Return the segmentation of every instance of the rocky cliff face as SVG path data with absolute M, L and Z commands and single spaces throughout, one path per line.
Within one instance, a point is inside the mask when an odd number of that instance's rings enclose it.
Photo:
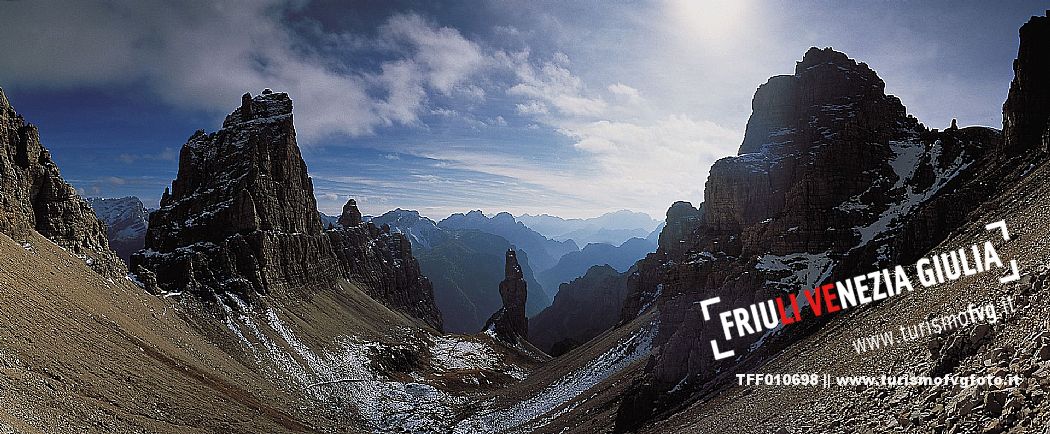
M 361 222 L 361 214 L 352 198 L 345 205 L 339 219 L 341 227 L 329 229 L 326 233 L 330 240 L 344 277 L 362 283 L 369 295 L 387 305 L 419 318 L 439 330 L 442 328 L 442 316 L 435 303 L 433 285 L 421 272 L 419 263 L 412 253 L 411 243 L 403 234 L 391 231 L 389 225 L 378 227 L 372 222 Z
M 260 295 L 275 294 L 293 299 L 307 296 L 314 291 L 331 287 L 338 278 L 362 279 L 375 298 L 440 328 L 440 316 L 434 307 L 429 282 L 421 276 L 405 239 L 362 223 L 355 204 L 348 203 L 338 221 L 344 226 L 324 232 L 316 207 L 312 183 L 296 142 L 291 100 L 286 93 L 274 93 L 267 89 L 254 98 L 245 93 L 240 106 L 226 118 L 221 129 L 214 133 L 196 132 L 181 149 L 178 176 L 162 197 L 160 209 L 151 214 L 144 250 L 131 256 L 131 266 L 150 291 L 189 291 L 206 300 L 215 300 L 217 294 L 232 294 L 249 301 Z
M 214 133 L 196 132 L 181 149 L 178 176 L 162 197 L 159 209 L 151 215 L 144 250 L 132 256 L 132 268 L 149 285 L 165 291 L 190 291 L 207 298 L 214 292 L 227 292 L 246 297 L 273 292 L 309 291 L 339 277 L 339 267 L 317 215 L 311 182 L 296 144 L 292 116 L 292 103 L 287 94 L 266 91 L 254 98 L 245 93 L 240 107 L 225 119 L 221 130 Z
M 950 129 L 944 132 L 930 131 L 908 114 L 898 98 L 884 94 L 885 84 L 868 66 L 830 49 L 810 48 L 792 75 L 773 77 L 756 91 L 752 112 L 738 156 L 721 159 L 712 166 L 705 188 L 705 201 L 698 209 L 680 201 L 670 208 L 657 252 L 642 260 L 629 280 L 629 293 L 620 319 L 629 321 L 653 301 L 658 306 L 660 323 L 646 375 L 624 401 L 619 416 L 622 426 L 629 427 L 639 419 L 690 394 L 718 371 L 738 366 L 738 360 L 718 364 L 713 358 L 707 337 L 721 333 L 716 322 L 704 323 L 696 301 L 721 296 L 720 312 L 874 269 L 874 264 L 890 265 L 930 247 L 963 219 L 974 203 L 957 200 L 965 180 L 978 174 L 981 158 L 999 139 L 998 132 L 987 128 Z M 731 341 L 737 355 L 761 354 L 805 331 L 788 327 L 754 347 L 759 336 Z M 659 395 L 674 388 L 678 396 Z
M 1003 143 L 1003 154 L 1008 157 L 1030 150 L 1050 151 L 1050 82 L 1046 79 L 1050 74 L 1050 47 L 1047 43 L 1050 38 L 1050 11 L 1046 11 L 1048 16 L 1034 17 L 1020 28 L 1019 34 L 1020 42 L 1017 57 L 1013 65 L 1015 76 L 1011 84 L 1008 96 L 1003 108 L 1003 131 L 1005 139 Z
M 95 215 L 90 205 L 78 195 L 75 189 L 64 181 L 48 150 L 41 144 L 37 127 L 27 123 L 14 109 L 4 93 L 0 89 L 0 194 L 0 232 L 17 241 L 26 239 L 30 231 L 35 230 L 60 246 L 83 259 L 96 271 L 105 276 L 123 278 L 126 274 L 126 267 L 109 247 L 105 226 Z
M 505 279 L 499 284 L 499 292 L 503 303 L 502 308 L 491 317 L 486 324 L 485 330 L 492 330 L 497 338 L 511 344 L 517 343 L 519 339 L 528 339 L 528 320 L 525 314 L 525 306 L 528 295 L 527 285 L 523 277 L 522 269 L 518 263 L 514 249 L 506 252 Z

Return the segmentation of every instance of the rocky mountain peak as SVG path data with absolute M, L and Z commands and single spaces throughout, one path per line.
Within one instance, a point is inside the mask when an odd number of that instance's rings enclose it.
M 831 49 L 811 48 L 796 66 L 795 74 L 775 76 L 756 90 L 751 115 L 738 155 L 721 159 L 712 165 L 704 190 L 705 202 L 696 208 L 683 201 L 670 207 L 657 252 L 646 257 L 628 279 L 628 295 L 620 319 L 630 320 L 655 303 L 662 324 L 654 342 L 656 357 L 647 365 L 649 387 L 665 392 L 683 382 L 700 384 L 721 367 L 696 337 L 721 333 L 703 321 L 695 302 L 718 295 L 724 308 L 744 306 L 815 285 L 851 267 L 867 270 L 873 263 L 892 262 L 936 244 L 947 231 L 910 228 L 908 215 L 925 213 L 914 221 L 960 222 L 968 212 L 952 186 L 976 173 L 976 163 L 997 137 L 995 130 L 971 128 L 932 133 L 910 116 L 899 99 L 884 92 L 885 84 L 871 68 Z M 756 350 L 751 339 L 734 339 L 732 345 L 738 356 Z M 636 418 L 629 406 L 621 408 L 621 417 Z
M 506 254 L 505 279 L 512 280 L 522 279 L 523 277 L 522 269 L 518 262 L 515 250 L 508 250 Z
M 897 122 L 907 119 L 906 111 L 898 98 L 885 94 L 885 84 L 871 68 L 829 48 L 819 49 L 814 47 L 809 49 L 801 61 L 797 62 L 794 75 L 773 76 L 756 91 L 753 101 L 753 111 L 747 125 L 744 139 L 738 154 L 749 154 L 788 144 L 817 144 L 852 139 L 865 128 L 870 128 L 883 135 L 880 139 L 886 139 L 897 127 Z M 837 137 L 830 134 L 832 129 L 841 129 Z
M 513 215 L 508 212 L 498 212 L 492 219 L 494 223 L 503 224 L 515 224 L 517 223 Z
M 125 278 L 126 267 L 110 248 L 106 235 L 105 225 L 96 217 L 91 207 L 61 175 L 48 150 L 41 144 L 38 129 L 24 120 L 13 108 L 4 92 L 0 88 L 0 193 L 0 232 L 16 240 L 23 240 L 34 230 L 82 259 L 97 272 L 108 277 Z
M 196 132 L 181 149 L 178 175 L 157 211 L 151 214 L 144 249 L 131 256 L 132 267 L 151 292 L 191 292 L 205 300 L 222 300 L 233 294 L 249 302 L 263 295 L 275 294 L 285 298 L 305 298 L 315 291 L 335 289 L 343 279 L 360 283 L 371 297 L 440 329 L 442 319 L 434 304 L 431 283 L 421 274 L 406 237 L 364 223 L 353 199 L 348 200 L 338 221 L 343 227 L 323 231 L 317 208 L 312 182 L 296 142 L 291 101 L 287 94 L 264 90 L 259 96 L 243 95 L 240 106 L 228 116 L 217 133 Z
M 686 239 L 699 224 L 703 215 L 701 209 L 694 208 L 690 202 L 682 201 L 676 201 L 668 210 L 666 214 L 665 228 L 660 234 L 658 243 L 660 248 L 674 255 L 681 253 L 677 251 L 682 245 L 681 240 Z
M 1050 83 L 1046 79 L 1050 74 L 1050 47 L 1047 43 L 1050 39 L 1050 10 L 1046 16 L 1034 16 L 1020 28 L 1018 53 L 1013 65 L 1015 75 L 1010 87 L 1007 99 L 1003 107 L 1004 156 L 1008 157 L 1023 153 L 1028 150 L 1039 150 L 1050 153 Z
M 240 107 L 227 117 L 221 129 L 215 133 L 195 132 L 180 151 L 178 174 L 160 209 L 151 214 L 144 251 L 132 256 L 132 270 L 156 274 L 142 279 L 149 284 L 155 280 L 162 290 L 188 290 L 201 294 L 231 292 L 241 294 L 264 294 L 279 288 L 307 288 L 338 277 L 338 266 L 333 255 L 320 253 L 331 250 L 317 214 L 312 183 L 296 142 L 288 94 L 273 92 L 253 97 L 246 93 Z M 283 254 L 295 250 L 297 255 Z
M 276 93 L 266 89 L 259 95 L 254 97 L 249 93 L 242 94 L 241 104 L 236 110 L 226 117 L 223 123 L 223 128 L 228 128 L 236 125 L 254 121 L 269 121 L 277 117 L 292 115 L 292 101 L 287 93 L 280 92 Z

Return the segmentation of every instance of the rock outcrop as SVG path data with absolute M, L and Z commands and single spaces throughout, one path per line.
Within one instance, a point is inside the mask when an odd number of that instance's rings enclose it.
M 342 212 L 337 221 L 340 226 L 347 227 L 357 226 L 362 223 L 362 215 L 357 206 L 356 200 L 351 198 L 343 207 Z
M 245 93 L 240 107 L 226 118 L 220 130 L 211 134 L 198 130 L 181 149 L 178 175 L 161 199 L 160 208 L 151 215 L 144 250 L 132 256 L 131 268 L 149 285 L 156 281 L 156 289 L 167 291 L 190 291 L 207 298 L 217 292 L 233 293 L 243 298 L 273 292 L 289 293 L 307 291 L 326 285 L 339 277 L 339 269 L 328 238 L 323 232 L 317 213 L 312 184 L 296 143 L 292 117 L 292 103 L 287 94 L 266 91 L 254 98 Z
M 1050 47 L 1047 43 L 1050 39 L 1050 9 L 1045 16 L 1034 16 L 1019 29 L 1020 42 L 1017 56 L 1013 64 L 1015 76 L 1010 86 L 1008 97 L 1003 107 L 1003 129 L 1004 139 L 1002 153 L 1007 157 L 1017 155 L 1030 150 L 1050 152 L 1050 82 Z
M 361 281 L 374 298 L 440 328 L 440 315 L 435 307 L 429 282 L 421 276 L 406 239 L 361 222 L 360 212 L 351 200 L 338 220 L 343 227 L 324 230 L 317 211 L 312 182 L 296 142 L 291 100 L 287 94 L 265 90 L 256 97 L 244 94 L 240 107 L 226 118 L 221 129 L 213 134 L 198 130 L 181 149 L 178 176 L 162 197 L 159 209 L 151 214 L 144 249 L 132 255 L 131 266 L 151 292 L 188 291 L 206 300 L 216 300 L 219 294 L 235 295 L 247 301 L 272 293 L 288 299 L 307 297 L 314 291 L 333 287 L 342 278 Z
M 626 396 L 617 419 L 624 429 L 685 398 L 718 373 L 744 365 L 734 358 L 716 362 L 707 341 L 721 333 L 717 322 L 705 323 L 697 301 L 720 296 L 719 311 L 725 311 L 889 265 L 928 249 L 963 219 L 976 204 L 959 198 L 963 182 L 979 173 L 982 157 L 1000 139 L 997 131 L 985 128 L 967 128 L 938 132 L 929 130 L 908 114 L 898 98 L 885 94 L 885 83 L 867 66 L 831 49 L 810 48 L 792 75 L 774 76 L 754 93 L 753 111 L 737 156 L 721 159 L 712 166 L 705 188 L 705 202 L 696 208 L 680 201 L 670 208 L 657 252 L 640 261 L 630 278 L 621 321 L 629 321 L 652 303 L 659 309 L 659 328 L 645 375 Z M 760 357 L 796 339 L 817 321 L 787 327 L 756 345 L 759 335 L 733 339 L 728 347 L 744 358 Z
M 354 199 L 350 199 L 344 207 L 339 219 L 341 226 L 326 231 L 345 278 L 362 283 L 369 295 L 387 305 L 421 319 L 438 330 L 442 330 L 442 316 L 435 303 L 432 283 L 421 272 L 419 263 L 412 253 L 411 243 L 405 235 L 391 231 L 388 225 L 377 227 L 373 222 L 361 222 L 361 214 Z
M 506 254 L 505 279 L 499 284 L 499 291 L 503 305 L 486 323 L 485 330 L 492 330 L 497 338 L 507 343 L 516 344 L 519 339 L 528 339 L 528 320 L 525 314 L 525 307 L 528 294 L 527 285 L 514 250 L 508 250 Z
M 14 109 L 4 93 L 0 89 L 0 232 L 17 241 L 25 239 L 29 232 L 35 230 L 65 249 L 85 260 L 91 268 L 105 276 L 124 278 L 127 268 L 109 247 L 105 226 L 95 215 L 90 205 L 78 195 L 74 187 L 64 181 L 48 150 L 41 144 L 37 127 L 26 122 Z

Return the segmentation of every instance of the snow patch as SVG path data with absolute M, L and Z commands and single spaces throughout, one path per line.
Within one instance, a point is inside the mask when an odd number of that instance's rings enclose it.
M 815 287 L 830 276 L 834 263 L 828 256 L 827 252 L 821 253 L 798 253 L 787 255 L 773 255 L 769 254 L 758 257 L 755 269 L 772 274 L 786 274 L 778 280 L 768 280 L 767 284 L 788 292 L 794 292 Z
M 499 432 L 510 430 L 533 431 L 549 423 L 561 415 L 573 409 L 578 403 L 562 406 L 581 395 L 602 381 L 625 368 L 632 363 L 649 355 L 656 328 L 655 320 L 619 342 L 613 347 L 587 365 L 568 374 L 533 396 L 505 408 L 476 414 L 456 425 L 453 432 L 458 433 Z

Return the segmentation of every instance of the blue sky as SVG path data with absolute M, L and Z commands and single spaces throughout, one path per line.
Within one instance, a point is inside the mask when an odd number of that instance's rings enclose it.
M 0 1 L 0 84 L 18 111 L 37 126 L 67 179 L 87 195 L 114 196 L 137 195 L 152 207 L 176 173 L 179 148 L 196 129 L 215 130 L 246 90 L 255 94 L 267 87 L 291 93 L 300 143 L 323 211 L 336 213 L 348 196 L 356 197 L 366 214 L 405 207 L 435 218 L 471 209 L 583 217 L 628 208 L 660 216 L 675 199 L 700 203 L 710 163 L 737 152 L 755 88 L 772 75 L 789 73 L 809 46 L 830 46 L 872 66 L 914 115 L 931 127 L 945 127 L 954 116 L 963 125 L 1001 126 L 1001 106 L 1009 86 L 1020 24 L 1046 8 L 1042 2 L 792 1 L 748 2 L 669 1 L 581 2 L 416 2 L 267 0 L 238 2 L 68 1 Z

